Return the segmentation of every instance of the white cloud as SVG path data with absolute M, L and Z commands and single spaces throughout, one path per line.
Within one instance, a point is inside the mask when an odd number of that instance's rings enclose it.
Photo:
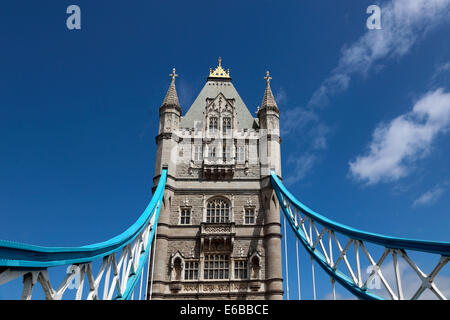
M 280 114 L 282 126 L 280 127 L 282 135 L 286 135 L 292 132 L 304 130 L 303 129 L 313 123 L 315 124 L 319 119 L 316 113 L 312 111 L 302 107 L 295 107 L 295 108 L 283 110 Z
M 445 190 L 441 187 L 435 187 L 435 188 L 424 193 L 418 198 L 414 201 L 412 206 L 415 208 L 415 207 L 429 205 L 436 202 L 443 194 Z
M 314 154 L 302 154 L 304 155 L 289 158 L 288 161 L 289 164 L 293 164 L 293 169 L 290 170 L 291 173 L 289 175 L 284 181 L 284 184 L 288 186 L 293 184 L 304 178 L 310 171 L 316 162 L 317 158 Z
M 450 62 L 449 62 L 441 64 L 437 69 L 437 72 L 441 72 L 439 73 L 450 71 Z
M 450 72 L 450 60 L 449 62 L 443 63 L 439 65 L 436 69 L 434 74 L 433 75 L 431 79 L 433 82 L 437 78 L 447 73 L 448 72 Z
M 306 152 L 317 158 L 318 151 L 326 149 L 330 129 L 321 119 L 315 107 L 327 104 L 331 95 L 347 90 L 353 76 L 358 74 L 366 76 L 370 70 L 378 71 L 382 69 L 384 60 L 400 58 L 408 52 L 415 43 L 426 35 L 428 31 L 445 21 L 450 19 L 450 0 L 391 0 L 382 5 L 382 30 L 367 30 L 358 40 L 343 48 L 337 65 L 313 94 L 306 106 L 299 106 L 289 109 L 284 109 L 281 114 L 281 135 L 296 134 L 296 139 L 300 138 L 305 140 L 302 145 Z M 311 161 L 300 167 L 300 177 L 292 179 L 296 181 L 301 180 L 305 168 L 312 169 Z M 402 168 L 398 168 L 397 177 L 405 174 Z M 280 93 L 280 100 L 284 100 L 286 96 Z
M 281 132 L 283 136 L 293 132 L 299 132 L 299 134 L 290 134 L 295 140 L 297 145 L 302 145 L 303 149 L 303 155 L 292 157 L 288 159 L 288 164 L 291 168 L 291 174 L 285 181 L 286 185 L 291 185 L 299 181 L 312 171 L 318 157 L 318 152 L 327 148 L 327 137 L 331 131 L 329 127 L 325 125 L 314 111 L 306 109 L 302 107 L 298 107 L 284 111 L 281 115 L 281 121 L 283 124 L 281 127 Z
M 381 7 L 382 30 L 369 30 L 354 43 L 343 48 L 338 65 L 316 91 L 307 105 L 314 106 L 327 104 L 330 96 L 338 92 L 346 90 L 353 74 L 367 75 L 370 69 L 376 66 L 376 63 L 382 59 L 397 58 L 406 54 L 416 42 L 422 38 L 427 32 L 443 22 L 450 19 L 450 0 L 391 0 Z
M 406 176 L 410 172 L 411 166 L 415 161 L 422 157 L 426 156 L 433 141 L 439 133 L 445 132 L 449 128 L 450 122 L 450 93 L 443 92 L 443 89 L 440 88 L 432 92 L 428 92 L 416 103 L 411 111 L 394 119 L 390 123 L 379 125 L 374 131 L 368 154 L 362 156 L 358 156 L 355 161 L 350 161 L 350 171 L 354 178 L 361 181 L 365 181 L 369 184 L 374 184 L 383 181 L 394 181 Z
M 311 131 L 312 135 L 311 140 L 313 149 L 316 150 L 322 150 L 326 149 L 327 145 L 327 135 L 331 132 L 330 128 L 323 123 L 317 123 L 315 127 Z
M 276 101 L 278 105 L 282 105 L 286 103 L 287 101 L 287 94 L 284 88 L 280 88 L 277 92 L 275 98 Z
M 294 132 L 301 132 L 300 138 L 305 140 L 305 143 L 309 144 L 310 149 L 316 151 L 326 149 L 327 143 L 326 137 L 330 133 L 331 129 L 323 122 L 320 119 L 316 112 L 302 107 L 296 107 L 292 109 L 284 110 L 281 114 L 281 124 L 282 122 L 281 131 L 282 135 L 287 135 Z M 296 140 L 298 141 L 299 137 L 297 135 Z

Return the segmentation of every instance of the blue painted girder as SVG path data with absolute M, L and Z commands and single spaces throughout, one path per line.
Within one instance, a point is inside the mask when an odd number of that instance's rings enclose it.
M 159 208 L 155 211 L 156 206 L 160 203 L 164 192 L 167 175 L 167 170 L 163 169 L 158 185 L 149 204 L 136 222 L 121 234 L 113 238 L 103 242 L 79 247 L 45 247 L 13 242 L 4 240 L 0 240 L 0 267 L 13 267 L 30 270 L 46 268 L 56 266 L 80 263 L 86 263 L 118 251 L 133 241 L 147 224 L 154 214 L 157 214 L 156 219 L 158 218 L 159 212 Z M 153 238 L 149 238 L 150 245 Z M 152 237 L 154 231 L 152 230 Z

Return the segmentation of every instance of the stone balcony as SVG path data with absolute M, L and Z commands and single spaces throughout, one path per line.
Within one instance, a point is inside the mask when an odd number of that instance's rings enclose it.
M 233 248 L 233 245 L 236 233 L 235 229 L 235 225 L 234 221 L 229 223 L 201 223 L 200 229 L 200 233 L 201 249 L 205 251 L 216 251 L 231 252 Z
M 214 158 L 205 158 L 202 167 L 203 171 L 203 175 L 206 179 L 217 180 L 230 179 L 233 177 L 235 170 L 235 166 L 236 164 L 235 159 L 224 159 L 220 157 L 216 157 Z

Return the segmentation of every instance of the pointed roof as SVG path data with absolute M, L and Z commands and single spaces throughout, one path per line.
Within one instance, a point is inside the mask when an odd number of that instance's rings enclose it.
M 206 83 L 193 103 L 180 122 L 180 128 L 194 128 L 195 122 L 198 121 L 203 123 L 207 99 L 215 99 L 220 93 L 227 99 L 234 99 L 234 109 L 236 113 L 237 129 L 250 129 L 254 127 L 256 121 L 253 117 L 231 81 L 229 70 L 225 71 L 222 67 L 221 63 L 221 59 L 219 56 L 219 65 L 213 72 L 211 68 Z
M 178 75 L 175 72 L 175 68 L 173 68 L 173 71 L 171 75 L 170 73 L 170 77 L 172 78 L 170 85 L 163 102 L 162 106 L 173 106 L 177 107 L 181 110 L 175 85 L 175 79 Z
M 266 86 L 264 96 L 261 105 L 261 109 L 268 108 L 274 108 L 275 110 L 279 110 L 272 92 L 270 85 L 270 80 L 272 79 L 268 70 L 266 73 L 266 77 L 263 78 L 266 80 Z
M 235 99 L 234 106 L 237 119 L 237 129 L 249 129 L 253 128 L 255 119 L 252 116 L 250 112 L 231 81 L 227 82 L 214 80 L 208 80 L 199 94 L 180 122 L 180 128 L 193 128 L 196 121 L 203 123 L 204 113 L 206 106 L 206 98 L 215 99 L 220 93 L 227 99 Z

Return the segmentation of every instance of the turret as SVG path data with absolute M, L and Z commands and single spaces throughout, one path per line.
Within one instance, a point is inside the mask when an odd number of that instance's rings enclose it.
M 261 136 L 260 146 L 261 176 L 269 176 L 271 169 L 275 171 L 277 175 L 281 177 L 281 168 L 280 147 L 281 141 L 279 125 L 279 116 L 280 112 L 272 92 L 270 85 L 270 80 L 272 79 L 268 70 L 264 78 L 266 81 L 266 87 L 261 106 L 257 113 L 259 120 L 259 124 Z
M 163 167 L 167 167 L 169 176 L 175 172 L 175 163 L 172 154 L 176 149 L 176 143 L 172 134 L 176 132 L 179 128 L 180 119 L 182 110 L 180 106 L 175 85 L 175 80 L 178 75 L 175 73 L 175 69 L 174 67 L 171 75 L 170 73 L 171 82 L 163 102 L 159 110 L 159 125 L 158 136 L 156 137 L 157 149 L 155 172 L 155 176 L 159 176 Z
M 266 73 L 266 77 L 263 78 L 266 80 L 266 86 L 264 96 L 259 110 L 257 115 L 259 119 L 260 129 L 275 129 L 279 130 L 279 116 L 280 112 L 277 105 L 272 92 L 270 85 L 270 80 L 272 79 L 268 70 Z
M 267 299 L 282 299 L 283 295 L 283 288 L 281 254 L 280 210 L 275 193 L 270 183 L 270 174 L 272 170 L 281 178 L 281 169 L 280 146 L 281 141 L 279 129 L 279 110 L 273 95 L 270 85 L 271 78 L 268 70 L 264 78 L 266 81 L 266 86 L 261 106 L 258 110 L 257 115 L 259 119 L 260 133 L 260 155 L 262 186 L 262 197 L 265 214 L 264 225 L 266 261 L 266 295 Z
M 164 192 L 158 224 L 158 230 L 156 240 L 153 245 L 158 249 L 153 249 L 154 272 L 151 274 L 150 283 L 153 283 L 152 292 L 156 293 L 155 298 L 160 298 L 160 294 L 164 292 L 165 288 L 164 282 L 166 279 L 166 259 L 168 248 L 168 238 L 170 234 L 170 228 L 169 230 L 171 204 L 174 194 L 172 190 L 173 186 L 173 176 L 175 176 L 176 167 L 175 158 L 173 154 L 177 149 L 177 144 L 173 135 L 178 128 L 182 110 L 180 106 L 174 80 L 178 76 L 174 67 L 171 75 L 171 82 L 163 102 L 159 110 L 159 114 L 160 118 L 158 135 L 156 139 L 157 147 L 157 152 L 155 160 L 155 168 L 154 189 L 156 186 L 163 168 L 168 168 L 168 178 Z
M 173 73 L 169 75 L 172 79 L 164 100 L 159 110 L 160 120 L 159 130 L 159 134 L 164 133 L 172 132 L 178 129 L 182 110 L 181 110 L 175 85 L 175 80 L 178 75 L 175 72 L 175 68 L 173 68 Z

